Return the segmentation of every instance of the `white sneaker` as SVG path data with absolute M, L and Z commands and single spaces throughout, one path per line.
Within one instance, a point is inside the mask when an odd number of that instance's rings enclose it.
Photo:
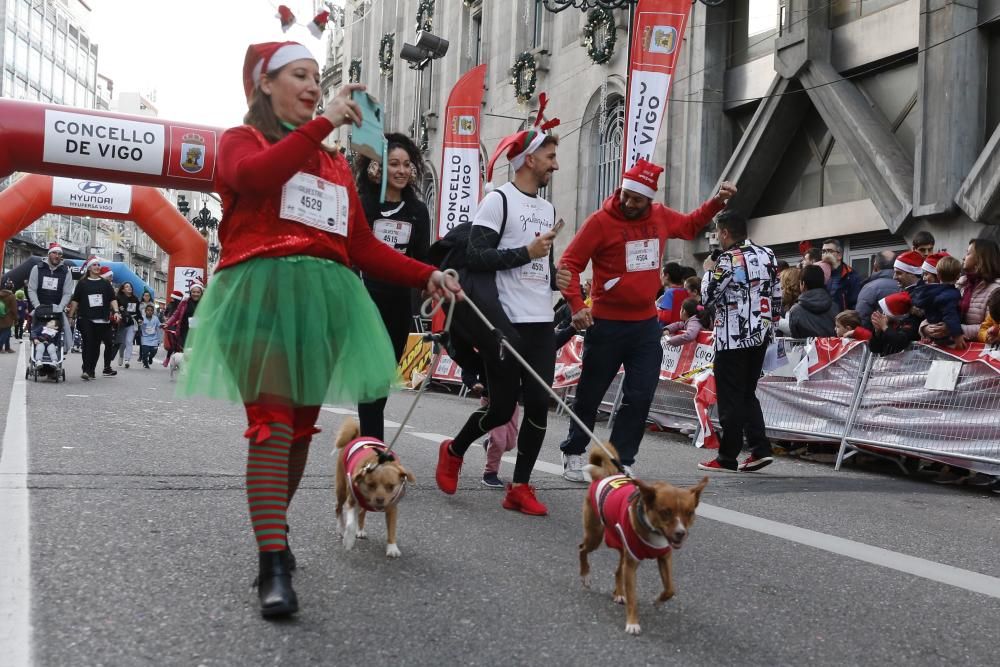
M 562 475 L 568 481 L 585 483 L 587 481 L 584 474 L 584 459 L 582 455 L 567 455 L 563 454 L 562 456 L 564 471 Z

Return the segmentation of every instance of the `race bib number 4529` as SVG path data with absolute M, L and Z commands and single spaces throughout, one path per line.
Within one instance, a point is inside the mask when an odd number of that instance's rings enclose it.
M 329 233 L 346 237 L 348 233 L 349 206 L 347 188 L 313 175 L 299 172 L 286 183 L 282 190 L 280 218 L 301 223 Z

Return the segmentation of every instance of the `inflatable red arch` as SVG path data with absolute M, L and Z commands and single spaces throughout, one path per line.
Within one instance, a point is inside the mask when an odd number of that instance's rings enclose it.
M 28 173 L 0 194 L 0 266 L 6 241 L 48 212 L 135 221 L 169 256 L 168 292 L 174 289 L 175 280 L 205 274 L 207 263 L 207 242 L 155 187 L 212 192 L 216 151 L 222 128 L 176 123 L 153 118 L 2 99 L 0 103 L 0 179 L 16 171 Z

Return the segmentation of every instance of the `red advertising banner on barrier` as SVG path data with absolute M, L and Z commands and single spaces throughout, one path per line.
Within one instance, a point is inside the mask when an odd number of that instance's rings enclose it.
M 691 6 L 690 0 L 638 0 L 632 31 L 631 60 L 629 64 L 629 85 L 626 104 L 626 133 L 624 147 L 623 171 L 630 169 L 640 158 L 651 160 L 665 113 L 674 70 L 680 50 Z
M 436 367 L 434 368 L 431 376 L 433 380 L 449 383 L 455 383 L 460 384 L 462 383 L 460 366 L 449 356 L 447 352 L 442 350 L 440 358 Z
M 661 363 L 660 381 L 668 381 L 682 378 L 691 372 L 711 365 L 714 358 L 714 340 L 712 332 L 702 331 L 694 342 L 679 346 L 668 345 L 666 337 L 662 338 L 663 356 Z
M 471 221 L 479 202 L 481 190 L 480 163 L 480 113 L 482 106 L 486 64 L 476 67 L 464 74 L 455 85 L 450 93 L 443 121 L 444 138 L 438 208 L 437 238 L 443 237 L 455 226 L 464 222 Z
M 961 350 L 933 345 L 928 346 L 933 349 L 953 357 L 958 360 L 968 363 L 977 362 L 986 364 L 994 370 L 1000 373 L 1000 344 L 968 343 L 966 350 Z

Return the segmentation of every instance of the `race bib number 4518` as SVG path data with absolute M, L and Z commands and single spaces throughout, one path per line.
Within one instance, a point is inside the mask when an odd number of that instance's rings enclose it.
M 348 233 L 348 217 L 349 209 L 347 188 L 313 175 L 299 172 L 286 183 L 282 190 L 280 218 L 301 223 L 329 233 L 346 237 Z

